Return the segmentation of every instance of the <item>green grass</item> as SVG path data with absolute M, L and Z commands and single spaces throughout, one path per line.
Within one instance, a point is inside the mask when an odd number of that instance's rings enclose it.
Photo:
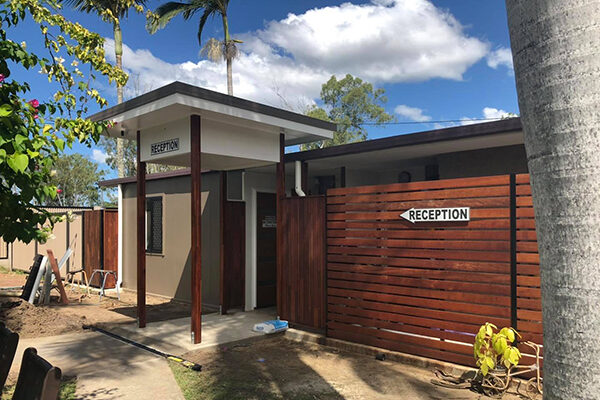
M 25 273 L 25 271 L 18 269 L 13 269 L 13 271 L 10 271 L 10 269 L 6 267 L 2 266 L 0 266 L 0 273 L 5 274 L 24 275 Z
M 275 385 L 268 379 L 257 379 L 256 375 L 249 373 L 242 366 L 233 373 L 229 371 L 214 374 L 208 371 L 194 371 L 169 360 L 169 365 L 185 399 L 190 400 L 268 400 L 272 399 L 279 400 L 312 400 L 317 399 L 328 400 L 339 399 L 339 396 L 328 393 L 285 393 L 283 397 L 278 392 Z
M 77 382 L 77 378 L 73 377 L 63 377 L 59 391 L 58 400 L 71 400 L 75 399 L 75 394 Z M 7 385 L 3 388 L 0 400 L 11 400 L 15 389 L 15 384 L 11 385 Z
M 227 374 L 224 376 L 217 376 L 207 372 L 200 372 L 192 370 L 182 366 L 177 363 L 169 361 L 169 364 L 174 375 L 175 379 L 181 390 L 185 400 L 227 400 L 266 399 L 278 398 L 260 383 L 250 379 L 243 379 L 243 368 L 238 376 L 234 376 Z

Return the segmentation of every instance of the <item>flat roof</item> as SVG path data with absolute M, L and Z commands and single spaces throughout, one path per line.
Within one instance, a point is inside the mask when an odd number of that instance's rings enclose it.
M 317 119 L 301 114 L 236 97 L 177 81 L 94 114 L 88 117 L 93 121 L 103 121 L 145 105 L 160 99 L 176 94 L 180 94 L 237 108 L 262 114 L 330 131 L 337 131 L 337 124 Z
M 289 153 L 284 155 L 284 162 L 288 163 L 296 161 L 306 161 L 345 156 L 356 154 L 381 151 L 402 147 L 415 146 L 420 147 L 424 145 L 456 140 L 462 141 L 477 138 L 479 142 L 486 136 L 507 134 L 522 130 L 520 117 L 474 124 L 400 135 L 319 149 Z M 190 174 L 189 168 L 173 171 L 147 175 L 147 180 L 166 179 Z M 100 186 L 115 186 L 119 184 L 136 182 L 136 177 L 127 177 L 108 180 L 99 182 Z M 499 142 L 495 146 L 501 146 L 507 144 Z
M 517 131 L 522 130 L 521 119 L 518 117 L 495 121 L 466 125 L 400 135 L 335 146 L 319 149 L 303 151 L 285 154 L 285 162 L 303 161 L 354 154 L 388 149 L 398 147 L 477 137 L 486 135 Z

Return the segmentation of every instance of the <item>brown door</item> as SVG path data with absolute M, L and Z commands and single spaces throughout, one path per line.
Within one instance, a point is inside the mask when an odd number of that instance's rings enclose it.
M 223 228 L 224 232 L 223 243 L 223 257 L 224 261 L 223 270 L 223 281 L 222 312 L 226 313 L 228 309 L 235 308 L 244 308 L 245 298 L 245 202 L 224 201 L 223 204 Z
M 276 195 L 271 193 L 257 193 L 257 308 L 272 306 L 276 304 Z

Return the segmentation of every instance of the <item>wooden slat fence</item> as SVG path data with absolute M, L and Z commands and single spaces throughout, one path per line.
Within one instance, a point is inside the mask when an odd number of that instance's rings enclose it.
M 92 274 L 94 269 L 100 269 L 118 271 L 118 211 L 114 210 L 104 210 L 91 210 L 82 212 L 83 225 L 82 229 L 83 233 L 83 266 L 89 279 Z M 98 288 L 101 284 L 100 274 L 96 274 L 93 280 L 90 284 Z M 113 277 L 109 276 L 107 279 L 106 288 L 114 288 L 116 283 Z
M 278 312 L 281 318 L 288 321 L 294 325 L 320 330 L 324 329 L 326 322 L 325 295 L 326 251 L 325 234 L 326 204 L 324 196 L 311 196 L 305 197 L 284 198 L 281 202 L 282 208 L 281 225 L 276 228 L 285 234 L 278 236 L 278 251 L 281 251 L 281 268 L 278 274 Z
M 466 365 L 473 365 L 472 343 L 479 326 L 488 321 L 500 326 L 515 326 L 536 342 L 541 343 L 541 317 L 538 255 L 528 175 L 498 176 L 333 189 L 327 193 L 327 334 L 331 337 Z M 447 207 L 471 207 L 471 221 L 462 223 L 412 223 L 400 217 L 401 212 L 414 208 Z

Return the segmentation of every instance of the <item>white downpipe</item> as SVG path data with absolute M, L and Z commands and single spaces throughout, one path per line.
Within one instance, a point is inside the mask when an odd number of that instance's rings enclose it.
M 295 161 L 295 190 L 296 194 L 300 197 L 304 197 L 307 195 L 302 191 L 301 178 L 301 162 L 299 161 Z
M 123 197 L 122 184 L 119 184 L 118 187 L 118 272 L 117 283 L 118 287 L 122 287 L 123 265 L 123 239 L 124 241 L 123 232 L 123 220 L 124 216 L 123 209 Z

